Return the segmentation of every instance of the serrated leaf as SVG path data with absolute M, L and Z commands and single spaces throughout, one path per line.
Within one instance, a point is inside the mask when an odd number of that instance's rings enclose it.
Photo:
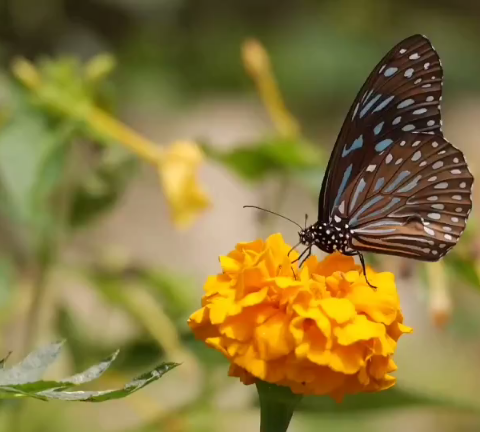
M 61 380 L 60 383 L 75 385 L 83 384 L 94 380 L 100 377 L 111 365 L 118 355 L 119 351 L 118 349 L 117 351 L 98 364 L 93 366 L 82 372 Z
M 68 401 L 103 402 L 102 401 L 117 399 L 125 397 L 141 389 L 147 385 L 157 380 L 165 374 L 179 365 L 176 363 L 164 363 L 149 372 L 141 375 L 127 384 L 121 389 L 116 390 L 96 391 L 78 391 L 74 392 L 60 391 L 53 391 L 49 390 L 38 393 L 38 396 L 47 398 L 48 399 L 54 399 Z
M 98 378 L 107 370 L 118 355 L 117 351 L 98 364 L 80 373 L 58 381 L 42 381 L 41 377 L 47 368 L 58 356 L 63 342 L 43 347 L 31 353 L 20 363 L 8 369 L 0 369 L 0 399 L 6 399 L 30 397 L 46 401 L 53 399 L 69 401 L 83 401 L 98 402 L 126 397 L 158 379 L 166 373 L 176 367 L 177 363 L 163 363 L 151 371 L 143 374 L 130 382 L 120 389 L 97 391 L 67 391 L 67 389 L 92 381 Z
M 20 363 L 10 368 L 5 368 L 0 370 L 0 386 L 5 386 L 22 384 L 34 382 L 40 380 L 49 366 L 56 360 L 60 352 L 63 342 L 59 342 L 38 349 L 31 353 Z

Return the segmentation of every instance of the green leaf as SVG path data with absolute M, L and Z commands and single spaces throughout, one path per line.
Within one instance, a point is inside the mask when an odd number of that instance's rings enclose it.
M 79 391 L 73 392 L 49 390 L 38 393 L 40 397 L 44 397 L 48 399 L 55 399 L 67 401 L 75 401 L 98 402 L 123 398 L 139 390 L 160 378 L 166 373 L 178 366 L 176 363 L 163 363 L 150 372 L 144 373 L 127 384 L 121 389 L 116 390 L 96 391 Z
M 477 273 L 475 260 L 471 257 L 468 258 L 460 256 L 455 253 L 451 253 L 446 258 L 446 263 L 450 272 L 456 277 L 463 279 L 466 282 L 476 288 L 480 288 L 480 281 L 478 273 Z
M 98 378 L 107 370 L 118 355 L 117 351 L 100 363 L 82 372 L 58 381 L 44 381 L 40 379 L 48 367 L 58 358 L 63 342 L 40 348 L 27 356 L 22 362 L 8 369 L 0 369 L 0 399 L 5 399 L 29 397 L 47 401 L 53 399 L 69 401 L 81 401 L 98 402 L 126 397 L 158 379 L 179 364 L 173 363 L 163 363 L 151 371 L 141 375 L 127 384 L 121 389 L 97 391 L 65 391 L 73 387 L 90 382 Z
M 282 173 L 289 173 L 307 170 L 318 169 L 322 164 L 322 158 L 320 153 L 311 145 L 304 141 L 300 141 L 275 138 L 273 139 L 247 146 L 241 146 L 229 151 L 222 151 L 211 146 L 204 144 L 202 147 L 206 154 L 208 156 L 214 160 L 221 163 L 241 177 L 250 181 L 258 181 L 263 179 L 270 175 Z

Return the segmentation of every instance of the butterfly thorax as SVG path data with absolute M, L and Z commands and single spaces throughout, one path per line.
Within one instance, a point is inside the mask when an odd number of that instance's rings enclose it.
M 343 221 L 331 223 L 318 222 L 299 232 L 299 236 L 301 243 L 307 246 L 316 246 L 323 251 L 327 253 L 332 253 L 336 251 L 343 253 L 352 251 L 351 245 L 352 235 L 348 224 Z

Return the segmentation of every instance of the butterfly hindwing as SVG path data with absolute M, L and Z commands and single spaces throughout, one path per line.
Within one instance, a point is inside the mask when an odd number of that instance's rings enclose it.
M 352 234 L 352 246 L 355 250 L 398 255 L 429 261 L 436 261 L 455 245 L 463 231 L 472 206 L 471 193 L 473 178 L 467 167 L 463 154 L 441 136 L 422 133 L 404 133 L 381 152 L 375 155 L 346 188 L 340 199 L 340 203 L 334 210 L 333 216 L 348 221 Z
M 367 165 L 395 140 L 409 132 L 423 132 L 442 136 L 440 108 L 443 74 L 440 59 L 428 39 L 420 34 L 406 39 L 395 46 L 374 69 L 358 94 L 346 118 L 336 142 L 328 164 L 319 198 L 319 220 L 327 221 L 331 219 L 334 210 L 340 203 L 340 198 L 347 187 Z

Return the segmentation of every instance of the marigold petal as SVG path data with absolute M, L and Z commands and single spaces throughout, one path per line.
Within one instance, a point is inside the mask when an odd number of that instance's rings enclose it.
M 365 283 L 356 284 L 354 289 L 347 295 L 348 299 L 353 302 L 357 311 L 365 313 L 374 321 L 389 325 L 396 319 L 399 308 L 399 299 L 394 284 L 393 275 L 388 273 L 378 274 L 372 282 L 379 288 L 375 291 Z
M 331 350 L 330 357 L 328 365 L 332 370 L 346 374 L 353 374 L 359 371 L 359 370 L 365 363 L 365 359 L 364 361 L 366 347 L 362 345 L 356 344 L 357 345 L 343 346 L 337 346 Z
M 281 312 L 279 312 L 272 316 L 264 323 L 256 328 L 255 333 L 255 344 L 261 358 L 267 360 L 273 360 L 286 355 L 291 352 L 294 346 L 293 339 L 289 332 L 289 323 L 285 314 Z
M 336 272 L 340 272 L 345 273 L 354 270 L 356 270 L 358 266 L 355 263 L 353 257 L 346 256 L 337 252 L 326 257 L 323 261 L 319 263 L 315 270 L 315 273 L 324 276 L 329 276 Z
M 306 309 L 301 305 L 297 304 L 293 306 L 293 310 L 300 316 L 304 318 L 307 318 L 311 320 L 315 323 L 317 328 L 322 332 L 325 337 L 330 337 L 331 333 L 331 324 L 329 320 L 321 310 L 317 307 L 310 307 Z
M 243 307 L 245 307 L 257 305 L 263 303 L 267 297 L 268 292 L 268 288 L 264 288 L 256 292 L 253 292 L 247 295 L 241 300 L 238 303 Z
M 209 304 L 210 314 L 210 319 L 212 324 L 220 324 L 224 322 L 227 316 L 231 316 L 240 313 L 242 309 L 240 305 L 235 303 L 232 299 L 224 299 L 226 298 L 216 298 Z
M 241 268 L 241 263 L 234 259 L 228 256 L 220 256 L 219 258 L 220 264 L 224 272 L 228 273 L 229 272 L 238 272 Z
M 359 341 L 364 341 L 376 338 L 380 338 L 384 336 L 386 332 L 384 325 L 370 321 L 365 315 L 356 315 L 352 322 L 342 327 L 337 327 L 334 329 L 334 333 L 337 338 L 337 342 L 341 345 L 350 345 Z
M 321 300 L 320 305 L 323 310 L 327 316 L 335 321 L 339 324 L 342 324 L 350 320 L 355 317 L 356 312 L 354 307 L 352 303 L 346 299 L 334 298 L 329 298 Z

